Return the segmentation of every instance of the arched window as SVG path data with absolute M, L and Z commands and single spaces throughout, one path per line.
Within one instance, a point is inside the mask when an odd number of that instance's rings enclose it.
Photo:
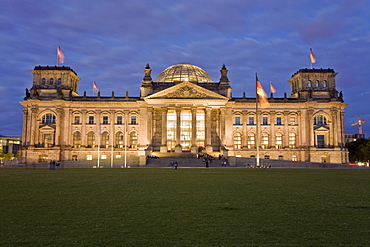
M 323 87 L 327 87 L 327 81 L 325 79 L 323 82 Z
M 50 85 L 53 85 L 54 83 L 54 79 L 52 77 L 49 82 Z
M 42 83 L 40 84 L 45 85 L 46 85 L 46 79 L 44 78 L 42 78 Z
M 275 138 L 275 142 L 276 148 L 282 148 L 283 141 L 283 137 L 281 133 L 276 133 Z
M 90 148 L 94 147 L 95 140 L 95 136 L 94 132 L 90 131 L 87 135 L 87 147 Z
M 314 125 L 325 125 L 327 124 L 327 120 L 325 116 L 321 115 L 318 115 L 314 117 Z
M 76 131 L 73 135 L 73 148 L 80 148 L 81 144 L 81 133 L 77 131 L 77 133 Z
M 124 146 L 124 134 L 121 132 L 117 132 L 116 135 L 115 142 L 115 146 L 118 148 L 123 148 Z
M 291 148 L 295 148 L 296 144 L 296 137 L 295 133 L 291 132 L 289 134 L 289 147 Z
M 261 144 L 262 148 L 268 148 L 269 142 L 269 137 L 267 133 L 262 133 L 261 140 Z
M 247 142 L 248 147 L 249 149 L 254 148 L 255 144 L 255 137 L 254 133 L 248 133 Z
M 307 87 L 312 87 L 312 84 L 310 80 L 307 82 Z
M 61 85 L 62 83 L 62 79 L 60 78 L 58 78 L 57 83 L 57 85 Z
M 137 132 L 134 131 L 130 133 L 130 148 L 137 148 L 137 138 L 138 138 L 137 136 Z
M 315 87 L 319 87 L 319 81 L 317 79 L 315 82 Z
M 234 149 L 241 149 L 241 134 L 239 133 L 234 133 Z
M 108 132 L 103 132 L 101 135 L 101 144 L 100 144 L 102 148 L 105 148 L 109 146 L 109 137 Z
M 56 117 L 54 117 L 56 116 L 50 113 L 46 114 L 42 117 L 42 124 L 55 124 Z

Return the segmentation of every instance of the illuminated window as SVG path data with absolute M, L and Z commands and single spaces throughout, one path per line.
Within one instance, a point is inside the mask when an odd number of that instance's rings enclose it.
M 79 148 L 81 145 L 81 133 L 77 131 L 77 133 L 76 131 L 73 135 L 73 148 Z
M 123 148 L 124 144 L 124 136 L 122 132 L 117 132 L 116 134 L 116 138 L 115 142 L 116 140 L 115 146 L 118 148 Z
M 182 110 L 180 116 L 180 138 L 180 143 L 182 147 L 183 150 L 189 150 L 191 145 L 192 133 L 192 115 L 190 110 Z
M 248 133 L 247 142 L 248 147 L 249 149 L 254 148 L 255 144 L 255 137 L 254 133 Z
M 275 140 L 276 148 L 282 148 L 283 140 L 282 134 L 280 133 L 276 133 Z
M 290 134 L 289 132 L 289 146 L 290 148 L 294 148 L 296 145 L 296 137 L 295 133 L 291 132 Z
M 92 160 L 92 155 L 87 155 L 86 158 L 86 160 Z
M 237 149 L 241 149 L 241 134 L 239 133 L 235 133 L 234 136 L 234 148 Z
M 269 142 L 269 137 L 267 133 L 262 133 L 261 140 L 261 144 L 262 148 L 268 148 Z
M 116 154 L 115 158 L 116 157 L 117 158 L 121 158 L 121 155 L 120 154 Z
M 92 148 L 94 145 L 95 140 L 95 136 L 94 132 L 90 131 L 87 136 L 87 146 L 88 148 Z
M 138 140 L 137 132 L 133 131 L 135 132 L 131 132 L 130 135 L 130 148 L 137 148 L 137 138 Z
M 102 148 L 104 148 L 108 147 L 109 143 L 109 137 L 108 132 L 103 132 L 101 135 L 101 144 L 100 144 Z
M 56 117 L 55 116 L 55 115 L 48 113 L 50 114 L 45 114 L 42 118 L 42 124 L 55 124 Z
M 291 124 L 289 125 L 294 125 L 296 121 L 295 117 L 290 117 L 289 123 Z
M 292 161 L 298 161 L 298 159 L 296 155 L 293 155 L 292 157 Z
M 204 110 L 198 110 L 196 114 L 196 145 L 199 147 L 204 147 L 205 141 L 205 114 Z
M 107 159 L 107 155 L 101 155 L 101 159 Z
M 175 148 L 176 140 L 176 133 L 177 119 L 175 110 L 168 110 L 167 115 L 167 143 L 168 149 L 172 149 L 171 150 Z

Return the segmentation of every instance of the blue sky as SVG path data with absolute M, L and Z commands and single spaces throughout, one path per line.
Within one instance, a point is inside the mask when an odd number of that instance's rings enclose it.
M 364 123 L 364 133 L 370 138 L 370 92 L 368 84 L 370 59 L 370 0 L 314 0 L 308 1 L 286 0 L 230 0 L 226 1 L 210 0 L 132 0 L 75 0 L 53 1 L 2 0 L 0 11 L 0 102 L 1 106 L 0 123 L 0 134 L 10 136 L 21 135 L 22 123 L 22 108 L 19 103 L 25 95 L 25 88 L 32 88 L 32 74 L 30 70 L 39 65 L 55 66 L 56 62 L 56 49 L 59 44 L 65 56 L 65 66 L 70 66 L 82 80 L 79 83 L 79 94 L 92 94 L 92 82 L 96 81 L 102 96 L 109 96 L 113 90 L 116 96 L 124 96 L 127 90 L 130 96 L 138 96 L 145 65 L 149 63 L 152 69 L 153 80 L 166 68 L 177 63 L 190 63 L 203 68 L 215 81 L 219 81 L 222 64 L 226 64 L 233 91 L 233 96 L 237 97 L 246 92 L 247 97 L 254 97 L 255 72 L 258 72 L 261 83 L 267 90 L 270 80 L 278 91 L 273 97 L 283 97 L 285 91 L 289 95 L 289 80 L 294 73 L 300 69 L 309 67 L 309 49 L 311 46 L 317 59 L 314 68 L 332 68 L 339 73 L 336 78 L 338 92 L 343 90 L 344 100 L 346 104 L 345 127 L 347 133 L 357 133 L 357 127 L 350 126 L 360 116 L 368 121 Z

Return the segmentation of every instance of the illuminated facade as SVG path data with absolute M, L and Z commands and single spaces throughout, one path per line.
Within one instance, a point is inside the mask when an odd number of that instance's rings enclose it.
M 22 102 L 24 118 L 23 131 L 23 147 L 21 158 L 23 162 L 35 162 L 53 160 L 71 161 L 76 160 L 96 160 L 98 156 L 97 148 L 99 144 L 101 159 L 122 159 L 124 153 L 129 156 L 140 157 L 140 164 L 145 165 L 145 156 L 154 151 L 164 153 L 170 151 L 175 153 L 190 152 L 195 153 L 202 149 L 211 154 L 222 153 L 226 156 L 256 157 L 256 136 L 260 136 L 260 158 L 319 162 L 348 163 L 348 154 L 344 146 L 344 105 L 341 93 L 336 90 L 335 81 L 336 73 L 331 69 L 301 69 L 289 79 L 291 94 L 282 98 L 269 98 L 270 106 L 261 110 L 259 114 L 259 133 L 256 132 L 256 98 L 232 97 L 230 83 L 227 76 L 228 70 L 222 65 L 220 81 L 216 82 L 203 70 L 197 66 L 186 64 L 180 64 L 166 68 L 153 82 L 149 65 L 145 67 L 139 97 L 129 97 L 127 91 L 125 97 L 116 97 L 113 91 L 111 96 L 87 96 L 85 91 L 82 96 L 78 94 L 78 83 L 80 79 L 70 67 L 58 67 L 38 66 L 33 69 L 33 85 Z

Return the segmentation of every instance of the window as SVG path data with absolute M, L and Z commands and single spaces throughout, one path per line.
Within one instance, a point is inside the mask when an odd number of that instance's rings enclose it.
M 319 147 L 320 148 L 325 146 L 324 135 L 317 135 L 317 147 Z
M 249 149 L 254 148 L 255 144 L 255 137 L 254 133 L 248 133 L 247 142 L 248 147 Z
M 268 125 L 268 117 L 263 117 L 262 121 L 262 125 Z
M 270 156 L 269 155 L 265 155 L 264 158 L 265 159 L 270 159 Z
M 88 124 L 94 124 L 94 116 L 89 116 L 89 119 Z
M 45 114 L 42 118 L 42 124 L 55 124 L 56 117 L 55 116 L 55 115 L 48 113 L 50 114 Z
M 42 78 L 42 83 L 40 84 L 45 85 L 46 85 L 46 79 L 44 78 Z
M 131 132 L 130 135 L 130 148 L 136 148 L 137 146 L 137 133 L 135 132 Z
M 291 133 L 293 132 L 289 133 L 289 147 L 291 148 L 295 148 L 296 144 L 296 137 L 295 133 Z
M 108 147 L 109 143 L 109 137 L 108 132 L 103 132 L 101 136 L 101 144 L 100 144 L 102 148 L 104 148 Z
M 131 116 L 131 125 L 136 125 L 137 124 L 136 117 L 137 116 Z
M 296 123 L 295 118 L 296 117 L 290 117 L 289 123 L 291 124 L 289 125 L 295 125 L 295 121 Z
M 315 87 L 319 87 L 319 81 L 317 79 L 315 82 Z
M 276 125 L 282 125 L 281 118 L 282 117 L 276 117 Z
M 268 148 L 269 142 L 269 137 L 267 133 L 262 133 L 261 140 L 262 149 L 263 148 Z
M 107 155 L 101 155 L 101 159 L 107 159 Z
M 240 125 L 241 124 L 240 121 L 240 117 L 235 117 L 235 120 L 234 125 Z
M 54 79 L 52 77 L 49 81 L 49 84 L 52 85 L 54 84 Z
M 122 125 L 123 124 L 122 117 L 123 116 L 117 116 L 117 124 Z
M 61 85 L 62 83 L 62 79 L 60 78 L 58 78 L 57 83 L 57 85 Z
M 247 124 L 251 125 L 254 125 L 254 117 L 249 117 L 249 123 Z
M 234 136 L 234 149 L 241 149 L 241 134 L 239 133 L 235 133 Z
M 282 134 L 280 133 L 276 133 L 275 140 L 276 149 L 277 148 L 282 148 L 283 140 Z
M 279 155 L 278 158 L 278 160 L 283 160 L 283 156 L 281 155 Z
M 80 124 L 80 116 L 75 116 L 74 119 L 74 124 Z
M 86 158 L 86 160 L 92 160 L 92 155 L 87 155 Z
M 72 161 L 77 161 L 77 157 L 79 156 L 76 155 L 72 155 Z
M 79 148 L 81 145 L 81 133 L 77 131 L 77 133 L 76 131 L 73 135 L 73 148 Z
M 326 119 L 327 118 L 322 115 L 317 115 L 314 119 L 314 125 L 325 125 L 327 124 Z
M 94 145 L 95 140 L 95 136 L 94 132 L 90 131 L 87 136 L 87 146 L 88 148 L 92 148 Z
M 117 159 L 122 157 L 121 156 L 120 154 L 116 154 L 116 156 L 115 156 Z
M 53 146 L 53 142 L 52 135 L 50 134 L 44 134 L 44 147 L 51 147 Z
M 307 82 L 307 87 L 312 87 L 312 84 L 310 80 Z
M 124 144 L 124 136 L 122 132 L 117 132 L 116 135 L 115 146 L 118 148 L 123 148 Z
M 327 87 L 327 81 L 325 79 L 323 82 L 323 87 Z
M 108 121 L 108 116 L 103 116 L 103 125 L 105 125 L 109 124 Z
M 292 161 L 298 161 L 298 159 L 296 155 L 293 155 L 292 157 Z
M 48 160 L 48 155 L 42 154 L 43 155 L 39 155 L 39 162 L 47 162 Z

